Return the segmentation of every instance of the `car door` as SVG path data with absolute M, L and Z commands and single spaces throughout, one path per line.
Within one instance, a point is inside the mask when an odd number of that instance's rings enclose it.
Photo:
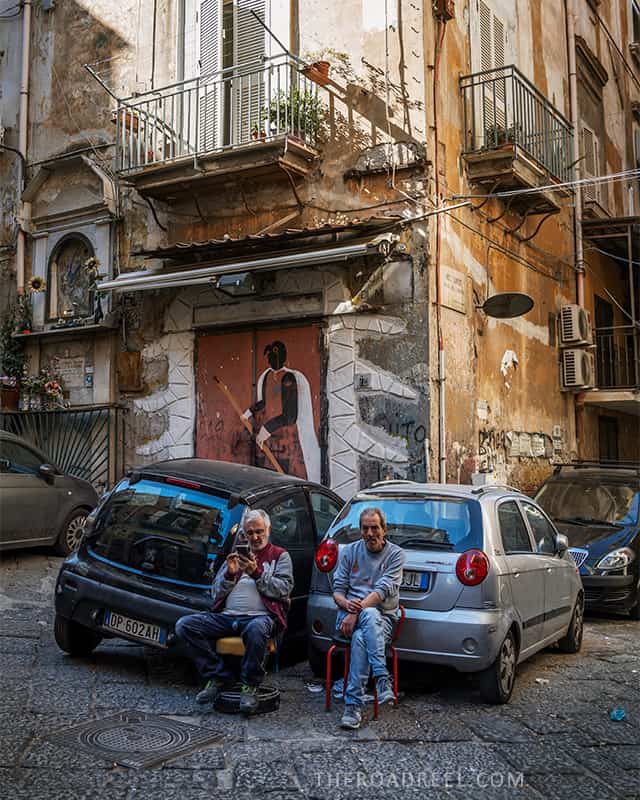
M 534 646 L 543 637 L 544 615 L 545 562 L 535 551 L 534 545 L 516 499 L 508 499 L 498 504 L 497 513 L 500 533 L 515 610 L 520 619 L 522 631 L 521 653 Z
M 278 496 L 264 507 L 271 519 L 271 540 L 274 544 L 284 548 L 289 552 L 293 563 L 294 579 L 294 587 L 291 597 L 291 607 L 288 619 L 288 627 L 291 632 L 300 631 L 304 629 L 308 596 L 312 571 L 314 547 L 314 531 L 309 506 L 304 491 L 300 488 Z
M 55 536 L 59 505 L 59 491 L 41 477 L 38 471 L 42 463 L 41 457 L 29 448 L 17 442 L 2 440 L 0 446 L 0 542 L 3 546 L 14 546 L 20 543 L 31 544 L 50 540 Z
M 557 551 L 556 538 L 557 534 L 553 526 L 539 507 L 528 502 L 522 502 L 522 506 L 534 538 L 539 559 L 544 562 L 545 582 L 545 617 L 543 634 L 545 638 L 554 633 L 563 634 L 569 623 L 572 611 L 572 583 L 569 578 L 568 570 L 574 568 L 568 562 L 558 556 Z

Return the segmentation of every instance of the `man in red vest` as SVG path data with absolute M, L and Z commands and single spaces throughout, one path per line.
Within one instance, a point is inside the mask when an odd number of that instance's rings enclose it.
M 196 701 L 201 704 L 213 702 L 221 691 L 235 680 L 226 663 L 216 654 L 216 639 L 241 635 L 245 649 L 240 670 L 241 691 L 240 712 L 247 714 L 254 713 L 258 707 L 257 690 L 265 675 L 264 665 L 269 640 L 284 631 L 294 582 L 292 561 L 287 551 L 269 542 L 271 526 L 269 515 L 262 509 L 246 511 L 242 521 L 242 529 L 248 541 L 248 553 L 231 552 L 216 575 L 212 585 L 213 610 L 189 615 L 178 619 L 175 628 L 176 634 L 185 644 L 201 676 L 206 682 L 204 689 L 197 695 Z

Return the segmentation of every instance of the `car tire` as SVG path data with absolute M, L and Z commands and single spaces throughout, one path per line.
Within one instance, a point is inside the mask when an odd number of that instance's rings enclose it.
M 636 594 L 636 603 L 629 611 L 630 618 L 633 620 L 640 620 L 640 587 L 639 587 Z
M 313 675 L 318 678 L 326 678 L 326 654 L 316 649 L 312 645 L 308 645 L 308 659 Z
M 567 634 L 558 641 L 558 647 L 562 652 L 571 654 L 579 652 L 582 643 L 584 624 L 584 599 L 581 593 L 576 602 L 571 619 Z
M 72 656 L 89 656 L 102 640 L 102 636 L 86 627 L 65 618 L 56 614 L 54 625 L 54 637 L 60 649 Z
M 55 544 L 55 550 L 61 556 L 66 557 L 76 550 L 80 542 L 86 519 L 89 513 L 86 509 L 79 508 L 71 512 L 67 517 L 62 526 Z
M 509 701 L 514 687 L 518 652 L 516 643 L 513 633 L 509 631 L 501 645 L 496 659 L 492 665 L 478 674 L 480 692 L 485 702 L 493 704 L 504 704 Z

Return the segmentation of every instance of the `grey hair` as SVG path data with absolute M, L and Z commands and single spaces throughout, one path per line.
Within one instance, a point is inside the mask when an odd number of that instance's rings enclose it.
M 264 523 L 269 533 L 271 529 L 271 521 L 269 516 L 265 510 L 261 509 L 247 509 L 243 515 L 241 526 L 244 533 L 247 523 L 260 518 Z
M 382 528 L 385 529 L 387 528 L 387 523 L 385 515 L 383 511 L 378 507 L 366 507 L 360 514 L 359 519 L 359 523 L 361 527 L 363 517 L 368 516 L 378 515 Z

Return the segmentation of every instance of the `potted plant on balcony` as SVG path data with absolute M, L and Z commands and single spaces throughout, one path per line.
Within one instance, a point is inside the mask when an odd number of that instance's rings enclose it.
M 13 338 L 16 324 L 16 306 L 10 306 L 2 317 L 0 324 L 0 347 L 1 351 L 0 374 L 0 411 L 13 411 L 18 410 L 19 391 L 20 382 L 25 364 L 25 356 L 23 344 L 19 339 Z
M 272 135 L 285 132 L 303 142 L 314 143 L 318 140 L 321 128 L 321 121 L 325 111 L 324 105 L 315 93 L 307 90 L 301 92 L 296 86 L 288 91 L 280 91 L 274 96 L 265 112 L 265 128 Z

